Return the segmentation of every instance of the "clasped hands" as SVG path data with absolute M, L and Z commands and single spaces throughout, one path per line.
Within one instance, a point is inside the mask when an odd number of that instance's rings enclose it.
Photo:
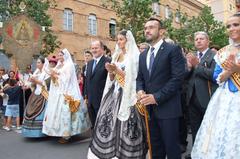
M 55 79 L 59 78 L 58 77 L 58 73 L 54 70 L 50 70 L 50 76 Z
M 192 53 L 188 53 L 186 56 L 187 61 L 187 65 L 189 69 L 190 69 L 197 66 L 199 63 L 200 62 L 198 58 L 194 55 Z
M 147 94 L 142 90 L 141 90 L 137 92 L 137 98 L 140 103 L 146 106 L 148 105 L 157 104 L 157 103 L 153 95 L 154 94 Z
M 113 63 L 109 63 L 108 61 L 105 65 L 106 70 L 111 74 L 115 74 L 116 69 L 117 71 L 117 66 Z
M 222 82 L 228 79 L 232 74 L 232 73 L 236 72 L 240 73 L 240 63 L 239 59 L 237 62 L 236 59 L 236 55 L 234 52 L 230 54 L 228 58 L 224 61 L 224 70 L 219 76 L 219 82 Z
M 233 52 L 232 55 L 231 53 L 225 62 L 224 61 L 225 66 L 225 70 L 231 73 L 237 72 L 240 73 L 240 61 L 239 59 L 237 63 L 236 60 L 235 61 L 236 57 L 236 56 Z

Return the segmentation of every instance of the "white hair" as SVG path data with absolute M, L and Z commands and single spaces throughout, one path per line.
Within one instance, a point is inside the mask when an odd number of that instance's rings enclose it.
M 203 31 L 197 31 L 199 32 L 195 32 L 194 34 L 194 38 L 195 40 L 196 36 L 200 34 L 200 35 L 204 35 L 209 41 L 209 37 L 207 33 Z

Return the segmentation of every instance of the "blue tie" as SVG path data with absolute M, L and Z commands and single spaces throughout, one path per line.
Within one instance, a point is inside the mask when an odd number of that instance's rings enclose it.
M 152 47 L 151 48 L 150 58 L 149 69 L 149 75 L 151 75 L 152 68 L 154 60 L 154 49 L 156 48 Z
M 97 60 L 94 60 L 92 70 L 92 74 L 94 72 L 96 65 Z
M 200 60 L 203 55 L 203 53 L 201 52 L 199 52 L 199 58 Z

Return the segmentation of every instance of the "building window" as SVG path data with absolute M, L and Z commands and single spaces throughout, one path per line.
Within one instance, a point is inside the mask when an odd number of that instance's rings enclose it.
M 96 15 L 92 14 L 90 14 L 88 18 L 88 30 L 90 35 L 95 35 L 96 37 L 97 33 L 97 20 Z
M 185 13 L 181 16 L 186 20 L 184 20 L 184 24 L 186 27 L 189 23 L 189 15 L 188 17 L 187 13 Z
M 152 8 L 155 15 L 160 16 L 160 3 L 156 2 L 153 2 L 152 4 Z
M 111 18 L 109 25 L 109 30 L 110 36 L 111 38 L 115 38 L 116 34 L 116 20 L 112 19 Z
M 167 5 L 165 8 L 165 18 L 169 19 L 170 17 L 171 19 L 171 10 L 169 6 Z
M 229 7 L 231 11 L 233 8 L 232 4 L 231 3 Z
M 178 23 L 180 23 L 181 14 L 179 10 L 177 8 L 175 15 L 175 21 Z
M 63 22 L 64 20 L 63 25 L 64 30 L 69 31 L 73 31 L 73 13 L 71 9 L 65 9 L 64 12 Z

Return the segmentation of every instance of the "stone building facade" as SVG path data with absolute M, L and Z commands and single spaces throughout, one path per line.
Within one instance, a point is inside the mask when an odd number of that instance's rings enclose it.
M 116 25 L 117 18 L 115 12 L 102 6 L 102 0 L 56 0 L 57 7 L 49 9 L 49 14 L 53 20 L 53 25 L 52 29 L 58 37 L 62 44 L 61 48 L 68 48 L 69 50 L 74 56 L 77 62 L 81 65 L 83 64 L 83 54 L 84 50 L 89 49 L 91 41 L 96 39 L 100 39 L 112 50 L 114 50 L 115 43 Z M 178 14 L 181 13 L 185 14 L 190 17 L 198 15 L 201 10 L 205 5 L 196 0 L 159 0 L 159 2 L 155 2 L 152 6 L 155 13 L 161 18 L 168 18 L 171 14 L 173 17 L 173 22 L 174 26 L 178 27 L 179 23 Z
M 227 21 L 228 17 L 236 13 L 237 9 L 236 3 L 238 2 L 235 0 L 198 0 L 204 4 L 209 6 L 210 8 L 211 6 L 212 12 L 216 20 L 221 21 L 225 23 Z
M 172 17 L 173 19 L 173 26 L 178 27 L 179 27 L 180 18 L 179 15 L 185 15 L 189 18 L 193 17 L 194 16 L 198 16 L 204 6 L 205 5 L 196 0 L 161 0 L 158 2 L 153 3 L 153 11 L 162 19 L 164 19 Z
M 111 48 L 114 48 L 115 42 L 114 36 L 110 37 L 110 27 L 116 27 L 116 17 L 115 13 L 111 10 L 104 8 L 101 4 L 101 0 L 56 0 L 57 6 L 49 10 L 50 15 L 53 20 L 53 25 L 52 29 L 58 37 L 62 44 L 61 48 L 68 48 L 69 50 L 74 56 L 78 64 L 83 64 L 83 54 L 84 50 L 89 49 L 91 41 L 97 39 L 101 39 L 105 44 Z

